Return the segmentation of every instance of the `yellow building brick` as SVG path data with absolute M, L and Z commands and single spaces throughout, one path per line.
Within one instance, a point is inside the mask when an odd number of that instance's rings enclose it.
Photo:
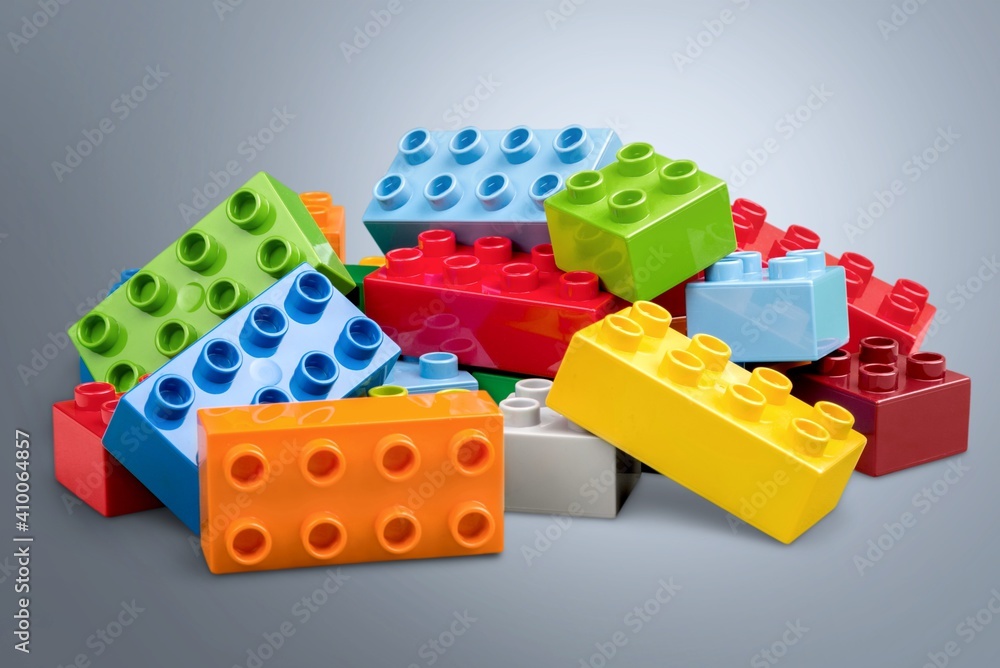
M 730 362 L 730 349 L 722 340 L 701 334 L 690 339 L 669 327 L 671 318 L 665 309 L 648 301 L 638 303 L 576 333 L 559 370 L 547 402 L 552 409 L 776 539 L 790 544 L 836 506 L 867 439 L 852 429 L 854 418 L 844 408 L 825 401 L 811 406 L 791 396 L 791 382 L 779 372 L 761 367 L 752 373 Z

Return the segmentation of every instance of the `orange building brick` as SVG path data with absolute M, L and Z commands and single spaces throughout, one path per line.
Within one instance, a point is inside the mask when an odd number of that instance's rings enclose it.
M 346 262 L 345 208 L 333 204 L 332 196 L 325 192 L 305 192 L 300 194 L 300 199 L 319 227 L 341 261 Z
M 504 498 L 503 423 L 501 411 L 485 392 L 364 398 L 199 410 L 199 462 L 202 548 L 210 570 L 216 574 L 311 566 L 494 553 L 502 551 Z

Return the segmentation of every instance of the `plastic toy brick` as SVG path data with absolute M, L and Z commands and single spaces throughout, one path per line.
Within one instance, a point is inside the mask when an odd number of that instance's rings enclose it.
M 101 439 L 118 402 L 114 387 L 107 383 L 89 382 L 76 386 L 73 400 L 53 404 L 53 435 L 55 476 L 60 483 L 85 503 L 105 517 L 117 516 L 162 507 L 161 503 L 102 446 Z
M 154 371 L 305 260 L 330 279 L 338 289 L 347 292 L 355 285 L 297 196 L 267 174 L 260 172 L 131 278 L 124 289 L 114 292 L 69 329 L 69 334 L 95 378 L 113 383 L 120 392 L 130 389 L 141 375 Z
M 857 253 L 847 252 L 838 257 L 826 253 L 826 264 L 844 266 L 846 274 L 849 318 L 850 339 L 844 348 L 857 353 L 861 339 L 871 336 L 884 336 L 898 340 L 901 353 L 906 354 L 918 350 L 936 313 L 936 308 L 928 303 L 929 291 L 917 282 L 903 278 L 891 285 L 874 276 L 874 264 L 867 258 Z M 766 222 L 767 211 L 757 203 L 744 199 L 737 199 L 733 204 L 733 217 L 740 249 L 761 252 L 765 262 L 795 250 L 820 248 L 820 236 L 806 227 L 793 225 L 784 231 Z
M 432 352 L 423 354 L 417 359 L 404 357 L 397 361 L 389 375 L 387 384 L 403 387 L 411 394 L 419 394 L 432 393 L 448 389 L 464 389 L 475 391 L 479 389 L 478 381 L 466 371 L 460 371 L 456 354 L 444 352 Z
M 372 388 L 368 391 L 368 397 L 382 397 L 403 396 L 407 396 L 409 393 L 406 388 L 396 385 L 383 385 Z
M 789 251 L 818 249 L 820 244 L 820 236 L 810 229 L 799 225 L 790 225 L 787 230 L 783 230 L 767 222 L 767 210 L 755 202 L 744 198 L 737 198 L 732 205 L 732 212 L 738 248 L 742 250 L 759 252 L 762 256 L 765 264 L 773 257 L 782 257 Z
M 346 235 L 345 214 L 344 207 L 333 204 L 332 196 L 325 192 L 305 192 L 300 194 L 300 199 L 308 211 L 342 263 L 346 262 Z
M 859 353 L 851 354 L 844 350 L 837 351 L 807 367 L 800 367 L 790 372 L 794 383 L 794 395 L 808 401 L 833 401 L 850 410 L 856 416 L 856 428 L 867 437 L 868 443 L 857 465 L 857 470 L 868 475 L 878 476 L 964 452 L 968 447 L 971 389 L 971 379 L 946 368 L 945 358 L 937 353 L 923 352 L 899 356 L 897 341 L 883 337 L 871 337 L 861 340 Z
M 527 376 L 516 374 L 509 374 L 476 369 L 469 371 L 477 382 L 480 389 L 488 392 L 495 402 L 500 402 L 515 392 L 516 385 L 519 381 L 527 378 Z
M 504 416 L 505 448 L 505 510 L 515 512 L 561 514 L 586 517 L 615 518 L 640 478 L 640 463 L 544 405 L 552 383 L 549 379 L 525 379 L 517 383 L 515 393 L 499 403 Z
M 498 553 L 503 549 L 503 419 L 497 406 L 484 392 L 396 396 L 278 405 L 199 410 L 199 472 L 201 481 L 202 549 L 211 572 L 222 573 L 353 563 Z
M 675 320 L 679 317 L 686 317 L 686 300 L 685 296 L 687 284 L 704 280 L 704 272 L 702 271 L 671 288 L 662 294 L 649 300 L 657 304 L 667 310 Z
M 108 294 L 112 293 L 120 287 L 140 270 L 136 268 L 134 269 L 127 269 L 123 271 L 119 277 L 118 281 L 113 284 Z M 79 360 L 80 383 L 85 383 L 94 382 L 94 379 L 82 357 Z
M 360 259 L 358 263 L 359 265 L 364 266 L 378 267 L 385 266 L 385 256 L 365 256 Z
M 383 384 L 399 353 L 399 348 L 339 293 L 325 276 L 303 263 L 167 364 L 123 397 L 104 436 L 104 445 L 195 533 L 199 530 L 198 501 L 196 409 L 210 407 L 329 399 L 365 395 L 370 388 Z
M 365 307 L 363 281 L 366 276 L 376 270 L 378 266 L 360 265 L 350 265 L 345 266 L 352 279 L 355 283 L 356 287 L 346 294 L 350 301 L 364 311 Z
M 471 126 L 457 131 L 430 131 L 420 128 L 409 131 L 399 142 L 398 152 L 387 173 L 374 187 L 373 198 L 363 217 L 364 223 L 382 251 L 415 246 L 420 231 L 444 227 L 455 232 L 460 243 L 467 245 L 484 236 L 502 235 L 512 239 L 518 250 L 526 251 L 549 240 L 543 204 L 544 199 L 562 188 L 564 180 L 577 171 L 599 168 L 610 162 L 622 142 L 610 129 L 587 129 L 573 124 L 561 130 L 535 130 L 522 126 L 506 131 L 483 131 Z
M 874 276 L 874 265 L 870 260 L 856 253 L 847 252 L 840 257 L 838 264 L 846 269 L 847 277 L 847 293 L 849 309 L 850 340 L 845 347 L 849 352 L 857 352 L 860 348 L 860 341 L 871 336 L 881 336 L 895 339 L 899 344 L 900 353 L 905 354 L 918 351 L 936 314 L 936 308 L 928 302 L 929 291 L 921 285 L 909 279 L 899 279 L 892 286 Z
M 792 542 L 836 506 L 865 444 L 865 437 L 851 428 L 854 421 L 848 410 L 826 401 L 810 406 L 790 395 L 792 385 L 782 373 L 760 367 L 752 373 L 730 362 L 730 348 L 719 339 L 701 333 L 690 339 L 669 328 L 670 314 L 651 302 L 640 302 L 577 333 L 548 395 L 548 406 L 656 470 L 782 542 Z
M 690 332 L 709 334 L 726 342 L 732 348 L 732 361 L 737 362 L 816 360 L 846 343 L 849 338 L 845 270 L 838 266 L 826 267 L 824 253 L 819 250 L 795 250 L 782 257 L 772 258 L 767 268 L 763 268 L 760 253 L 748 251 L 734 253 L 708 268 L 704 281 L 687 284 L 687 327 Z
M 545 205 L 552 245 L 559 267 L 567 271 L 586 270 L 598 274 L 607 290 L 630 301 L 653 299 L 737 249 L 727 186 L 722 180 L 703 172 L 691 160 L 672 160 L 655 153 L 651 144 L 632 143 L 618 151 L 616 162 L 598 171 L 582 171 L 568 179 L 566 189 L 548 198 Z
M 589 272 L 562 272 L 557 269 L 549 245 L 536 246 L 530 253 L 513 253 L 511 241 L 503 237 L 485 237 L 476 241 L 472 247 L 456 246 L 454 233 L 444 230 L 428 230 L 419 235 L 420 248 L 390 250 L 386 265 L 365 278 L 366 311 L 400 346 L 406 356 L 418 356 L 428 352 L 449 352 L 457 354 L 460 364 L 552 378 L 574 332 L 625 306 L 625 302 L 599 289 L 597 276 Z

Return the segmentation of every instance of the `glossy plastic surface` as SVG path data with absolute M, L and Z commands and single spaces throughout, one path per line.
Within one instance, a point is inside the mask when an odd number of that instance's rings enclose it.
M 871 336 L 884 336 L 898 340 L 901 355 L 919 350 L 936 313 L 936 308 L 928 302 L 929 291 L 914 280 L 901 278 L 892 285 L 874 276 L 874 264 L 867 258 L 855 252 L 845 252 L 839 258 L 826 252 L 826 264 L 843 266 L 846 273 L 850 338 L 844 348 L 852 352 L 858 352 L 861 339 Z M 820 236 L 809 229 L 799 225 L 790 225 L 786 231 L 766 222 L 767 211 L 757 203 L 742 198 L 735 201 L 732 208 L 739 249 L 761 252 L 766 264 L 771 258 L 785 256 L 789 251 L 820 248 Z
M 704 272 L 701 271 L 658 296 L 648 300 L 657 304 L 670 312 L 675 321 L 679 318 L 686 317 L 686 286 L 690 283 L 704 280 Z
M 788 251 L 819 249 L 820 237 L 816 232 L 802 225 L 790 225 L 786 231 L 767 222 L 767 210 L 757 203 L 745 198 L 737 198 L 732 205 L 732 212 L 738 248 L 742 250 L 760 252 L 765 264 L 773 257 L 783 257 Z
M 480 237 L 502 235 L 511 239 L 518 250 L 526 251 L 550 240 L 542 201 L 563 187 L 565 180 L 576 171 L 600 168 L 612 160 L 622 142 L 612 130 L 571 125 L 560 130 L 540 130 L 521 126 L 505 131 L 468 127 L 455 131 L 429 131 L 419 127 L 405 134 L 399 142 L 397 154 L 384 177 L 373 188 L 373 198 L 363 216 L 364 223 L 382 251 L 416 246 L 418 233 L 428 229 L 439 228 L 454 230 L 460 243 L 470 245 Z
M 516 383 L 524 379 L 528 378 L 528 376 L 517 374 L 510 374 L 493 371 L 487 371 L 479 369 L 473 369 L 469 371 L 478 383 L 480 389 L 488 392 L 495 402 L 500 402 L 515 392 Z
M 357 286 L 347 294 L 348 299 L 363 311 L 365 310 L 365 299 L 363 282 L 365 277 L 377 269 L 376 265 L 349 265 L 344 265 Z
M 607 290 L 630 301 L 654 299 L 737 249 L 727 186 L 722 180 L 703 172 L 691 160 L 672 160 L 656 153 L 650 144 L 632 143 L 618 151 L 615 162 L 600 170 L 579 172 L 568 179 L 566 189 L 548 198 L 545 203 L 550 235 L 558 267 L 568 271 L 586 270 L 596 273 Z
M 201 480 L 202 549 L 211 572 L 225 573 L 350 563 L 497 553 L 503 549 L 503 482 L 504 460 L 503 419 L 495 403 L 483 391 L 369 398 L 277 405 L 199 410 L 199 472 Z
M 123 290 L 115 291 L 69 329 L 69 335 L 95 378 L 112 383 L 120 392 L 130 389 L 140 376 L 155 370 L 302 262 L 308 262 L 346 293 L 355 285 L 297 195 L 265 173 L 258 173 L 131 278 Z
M 457 356 L 452 353 L 438 352 L 430 352 L 422 355 L 418 358 L 403 357 L 395 363 L 386 382 L 387 384 L 404 388 L 411 394 L 420 394 L 433 393 L 450 389 L 464 389 L 477 392 L 479 385 L 475 378 L 466 371 L 459 370 Z
M 914 353 L 908 356 L 898 354 L 898 342 L 884 337 L 873 337 L 861 340 L 859 352 L 852 354 L 842 349 L 809 366 L 790 370 L 794 394 L 808 401 L 832 401 L 845 407 L 856 416 L 856 429 L 867 436 L 868 442 L 856 469 L 868 475 L 879 476 L 964 452 L 968 449 L 971 389 L 971 379 L 946 368 L 945 356 L 929 352 Z
M 91 382 L 78 385 L 74 392 L 74 399 L 53 404 L 53 459 L 56 479 L 83 502 L 105 517 L 117 516 L 162 507 L 162 503 L 150 492 L 103 447 L 101 441 L 119 398 L 112 385 L 106 383 Z
M 842 267 L 826 267 L 824 254 L 818 250 L 794 250 L 783 257 L 773 258 L 767 268 L 762 268 L 760 253 L 744 251 L 735 253 L 708 268 L 704 280 L 687 284 L 687 328 L 689 334 L 706 333 L 724 341 L 731 347 L 733 362 L 773 362 L 815 360 L 847 343 L 849 336 L 845 272 Z
M 547 379 L 526 379 L 518 382 L 512 395 L 499 404 L 504 415 L 505 447 L 505 507 L 507 511 L 518 512 L 570 515 L 576 517 L 615 518 L 639 480 L 640 465 L 637 460 L 569 421 L 544 404 L 552 382 Z
M 329 399 L 367 394 L 368 389 L 383 384 L 399 354 L 399 348 L 334 288 L 326 277 L 303 263 L 123 397 L 104 438 L 104 446 L 169 507 L 193 532 L 199 531 L 198 502 L 196 410 L 207 407 Z
M 780 541 L 789 544 L 835 507 L 866 442 L 864 436 L 851 429 L 853 419 L 847 410 L 829 402 L 810 406 L 790 396 L 791 382 L 778 372 L 759 368 L 752 373 L 730 362 L 730 350 L 722 341 L 704 334 L 689 338 L 669 328 L 670 314 L 651 302 L 640 302 L 576 334 L 548 397 L 548 406 L 658 471 Z
M 874 265 L 861 254 L 847 252 L 835 261 L 847 271 L 847 291 L 849 310 L 850 340 L 844 347 L 851 352 L 859 351 L 861 340 L 871 336 L 889 337 L 898 341 L 900 353 L 905 355 L 919 350 L 936 313 L 936 308 L 928 302 L 929 291 L 921 285 L 909 279 L 900 279 L 891 285 L 873 275 Z M 834 258 L 828 255 L 828 263 L 833 264 Z
M 139 268 L 127 269 L 121 273 L 118 280 L 111 287 L 109 294 L 114 292 L 130 278 L 138 272 Z M 79 366 L 80 384 L 94 382 L 94 379 L 82 357 L 79 358 Z
M 432 230 L 421 233 L 418 248 L 393 250 L 387 254 L 387 264 L 365 278 L 366 312 L 399 344 L 406 356 L 418 356 L 430 351 L 456 353 L 460 364 L 552 378 L 574 332 L 625 306 L 625 302 L 599 289 L 597 277 L 589 272 L 561 272 L 556 268 L 549 245 L 538 246 L 529 253 L 512 253 L 511 241 L 503 237 L 483 237 L 471 247 L 456 246 L 454 234 L 445 230 Z
M 332 196 L 326 192 L 313 191 L 300 193 L 300 199 L 308 211 L 342 263 L 346 263 L 346 224 L 344 207 L 333 204 Z

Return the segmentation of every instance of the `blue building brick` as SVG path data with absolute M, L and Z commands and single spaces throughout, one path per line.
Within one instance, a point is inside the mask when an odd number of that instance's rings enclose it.
M 375 322 L 367 318 L 320 273 L 303 263 L 120 398 L 102 444 L 195 533 L 199 533 L 199 486 L 197 462 L 197 411 L 203 408 L 364 396 L 369 388 L 383 384 L 400 353 L 399 347 L 383 334 Z
M 448 389 L 464 389 L 475 391 L 479 389 L 477 380 L 468 372 L 459 370 L 457 357 L 454 353 L 440 352 L 422 354 L 419 358 L 404 357 L 397 361 L 390 374 L 386 384 L 405 388 L 409 394 L 426 394 Z
M 517 250 L 527 251 L 550 240 L 542 201 L 562 188 L 567 177 L 577 172 L 600 168 L 615 160 L 615 154 L 622 145 L 618 135 L 609 129 L 590 129 L 573 124 L 561 130 L 535 130 L 521 125 L 508 131 L 483 131 L 472 126 L 456 131 L 411 130 L 400 140 L 397 154 L 384 177 L 374 186 L 373 197 L 362 219 L 383 253 L 402 247 L 417 247 L 417 234 L 432 227 L 453 230 L 459 244 L 469 245 L 481 237 L 498 235 L 511 238 Z
M 688 336 L 703 332 L 718 337 L 731 346 L 733 362 L 775 362 L 816 360 L 844 345 L 849 340 L 845 270 L 838 266 L 825 266 L 825 254 L 818 250 L 797 250 L 770 260 L 766 269 L 762 269 L 761 254 L 757 252 L 736 252 L 709 267 L 704 281 L 689 283 L 686 288 L 686 303 Z
M 113 284 L 108 294 L 112 293 L 120 287 L 139 271 L 139 268 L 125 269 L 120 275 L 118 281 Z M 94 381 L 93 377 L 86 365 L 82 357 L 79 360 L 80 384 Z

